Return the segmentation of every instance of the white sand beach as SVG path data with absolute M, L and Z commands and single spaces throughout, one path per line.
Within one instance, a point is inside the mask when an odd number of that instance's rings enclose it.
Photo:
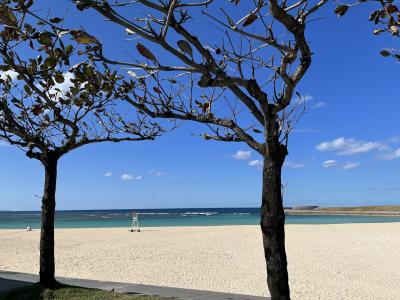
M 56 229 L 56 274 L 60 276 L 178 287 L 255 295 L 267 295 L 265 266 L 262 247 L 261 234 L 258 226 L 223 226 L 219 227 L 195 227 L 145 228 L 139 233 L 130 233 L 127 228 L 97 229 Z M 378 224 L 304 225 L 287 225 L 286 230 L 291 290 L 294 299 L 400 299 L 400 223 Z M 39 230 L 28 232 L 20 230 L 0 230 L 0 270 L 38 273 L 39 241 Z

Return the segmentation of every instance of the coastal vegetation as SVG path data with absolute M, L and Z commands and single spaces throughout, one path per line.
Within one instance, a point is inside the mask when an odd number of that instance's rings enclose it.
M 71 286 L 58 283 L 51 289 L 44 286 L 39 283 L 28 286 L 4 292 L 0 292 L 0 300 L 115 300 L 168 300 L 173 298 L 165 298 L 153 296 L 131 295 L 95 289 Z
M 400 212 L 400 206 L 392 206 L 389 205 L 385 206 L 364 206 L 344 207 L 321 207 L 316 209 L 316 211 L 337 212 Z
M 72 151 L 83 146 L 103 142 L 115 142 L 152 140 L 162 132 L 157 123 L 150 121 L 144 116 L 122 117 L 118 110 L 117 102 L 120 98 L 121 81 L 116 72 L 111 70 L 105 65 L 98 65 L 78 57 L 76 47 L 66 43 L 66 37 L 85 43 L 95 43 L 95 39 L 78 30 L 67 30 L 59 26 L 62 18 L 43 19 L 32 12 L 33 1 L 2 1 L 0 12 L 1 33 L 0 50 L 2 76 L 0 80 L 1 85 L 0 114 L 0 139 L 21 149 L 28 158 L 40 161 L 46 171 L 42 201 L 40 251 L 40 281 L 43 285 L 51 286 L 55 285 L 54 230 L 54 218 L 56 203 L 57 169 L 60 158 Z M 124 94 L 130 90 L 130 86 L 123 86 Z
M 323 0 L 316 4 L 302 1 L 288 7 L 285 1 L 281 3 L 275 0 L 255 1 L 250 11 L 241 12 L 238 8 L 239 1 L 230 1 L 231 5 L 225 3 L 221 6 L 221 1 L 195 1 L 189 4 L 182 1 L 138 1 L 127 3 L 108 1 L 76 0 L 78 10 L 94 10 L 109 21 L 118 25 L 130 36 L 141 40 L 135 43 L 138 56 L 130 61 L 106 56 L 105 51 L 109 45 L 86 45 L 86 52 L 91 59 L 131 69 L 128 74 L 136 84 L 135 89 L 124 94 L 123 99 L 137 109 L 152 117 L 198 122 L 207 126 L 208 132 L 200 134 L 205 140 L 227 142 L 243 142 L 262 156 L 263 166 L 261 209 L 261 227 L 267 271 L 267 282 L 272 299 L 290 299 L 285 242 L 285 217 L 283 205 L 281 176 L 283 165 L 288 154 L 288 143 L 289 135 L 304 111 L 304 97 L 299 93 L 298 85 L 311 66 L 312 54 L 306 35 L 308 24 L 318 10 L 329 1 Z M 222 38 L 217 41 L 209 41 L 207 34 L 216 28 L 205 28 L 211 22 L 222 28 Z M 192 20 L 201 20 L 203 26 L 196 28 Z

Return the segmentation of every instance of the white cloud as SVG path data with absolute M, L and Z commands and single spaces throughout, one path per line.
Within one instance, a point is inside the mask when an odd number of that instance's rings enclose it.
M 323 152 L 328 151 L 332 151 L 337 152 L 338 155 L 352 155 L 360 153 L 364 153 L 369 152 L 373 150 L 384 150 L 388 148 L 384 143 L 377 141 L 370 141 L 368 142 L 360 140 L 356 140 L 352 138 L 347 139 L 342 137 L 340 137 L 334 140 L 323 142 L 317 145 L 316 149 Z
M 122 176 L 121 174 L 121 179 L 126 181 L 133 180 L 134 178 L 132 175 L 128 174 L 123 174 Z
M 395 159 L 400 158 L 400 147 L 399 149 L 391 151 L 380 156 L 380 159 L 385 160 L 391 160 Z
M 253 160 L 249 162 L 248 165 L 254 167 L 261 167 L 263 166 L 263 162 L 260 160 Z
M 306 165 L 304 163 L 300 163 L 286 162 L 284 165 L 285 167 L 293 169 L 304 168 Z
M 323 142 L 317 145 L 316 148 L 317 150 L 322 151 L 335 151 L 341 149 L 342 149 L 346 146 L 346 142 L 347 143 L 345 139 L 341 137 L 329 142 Z
M 359 167 L 361 164 L 358 162 L 347 162 L 341 165 L 341 167 L 342 169 L 347 170 L 353 169 Z
M 337 154 L 344 155 L 351 155 L 359 153 L 364 153 L 368 152 L 372 150 L 381 148 L 383 145 L 379 142 L 368 142 L 364 143 L 356 143 L 352 145 L 349 145 L 349 147 L 343 151 Z
M 318 130 L 313 128 L 305 127 L 303 128 L 297 128 L 299 129 L 294 128 L 292 132 L 295 133 L 316 133 L 320 131 Z
M 18 73 L 12 70 L 8 70 L 10 71 L 0 71 L 0 77 L 1 79 L 5 79 L 7 75 L 9 75 L 13 81 L 14 80 L 15 80 L 18 74 Z
M 112 172 L 108 172 L 103 175 L 103 176 L 107 177 L 111 177 L 112 176 Z
M 60 91 L 58 91 L 59 89 L 62 93 L 66 93 L 73 85 L 72 81 L 70 80 L 74 78 L 74 74 L 73 74 L 69 72 L 65 72 L 64 74 L 63 72 L 64 82 L 62 83 L 56 83 L 49 91 L 49 93 L 56 93 Z
M 151 170 L 149 173 L 153 175 L 158 177 L 161 176 L 165 175 L 163 172 L 159 171 Z
M 314 97 L 310 95 L 303 95 L 305 96 L 301 96 L 299 100 L 300 103 L 304 103 L 310 101 L 314 99 Z
M 65 72 L 64 74 L 63 72 L 64 82 L 62 83 L 56 83 L 48 92 L 53 93 L 60 92 L 55 90 L 57 89 L 61 90 L 64 93 L 68 91 L 73 84 L 71 81 L 74 77 L 73 73 L 69 72 Z M 0 78 L 3 79 L 8 75 L 10 76 L 13 81 L 17 78 L 18 73 L 12 70 L 8 70 L 10 71 L 0 71 Z M 42 88 L 39 84 L 37 87 Z
M 302 163 L 298 163 L 286 162 L 284 165 L 285 167 L 293 169 L 296 169 L 305 167 L 306 165 Z M 248 165 L 252 167 L 262 167 L 263 165 L 263 161 L 261 160 L 252 160 L 248 162 Z
M 309 95 L 305 95 L 301 97 L 300 98 L 298 102 L 301 104 L 304 104 L 314 100 L 316 99 L 313 96 Z M 327 103 L 323 101 L 319 101 L 312 105 L 311 108 L 315 110 L 316 109 L 322 108 L 327 106 Z
M 318 102 L 312 106 L 312 109 L 317 109 L 322 108 L 327 106 L 327 103 L 322 101 L 320 102 Z
M 361 163 L 359 162 L 350 162 L 340 163 L 340 164 L 335 160 L 327 160 L 322 163 L 322 167 L 325 168 L 333 168 L 337 167 L 344 170 L 348 170 L 360 167 Z
M 69 72 L 65 72 L 64 74 L 63 72 L 64 82 L 62 83 L 57 83 L 49 90 L 44 92 L 55 93 L 59 93 L 58 89 L 59 90 L 63 93 L 67 92 L 73 84 L 71 81 L 74 77 L 73 73 Z M 0 78 L 3 79 L 8 75 L 10 76 L 13 81 L 17 78 L 18 73 L 12 70 L 10 70 L 5 72 L 4 71 L 0 71 Z M 38 83 L 37 86 L 38 88 L 42 89 L 42 88 Z
M 251 155 L 251 151 L 246 151 L 241 150 L 237 151 L 234 155 L 230 156 L 236 160 L 245 160 L 249 159 Z
M 144 177 L 140 175 L 138 176 L 134 176 L 130 174 L 123 174 L 122 176 L 121 174 L 121 179 L 125 181 L 138 180 L 144 179 L 142 178 Z
M 327 160 L 323 162 L 322 165 L 323 168 L 329 168 L 336 167 L 338 165 L 336 161 L 337 160 Z

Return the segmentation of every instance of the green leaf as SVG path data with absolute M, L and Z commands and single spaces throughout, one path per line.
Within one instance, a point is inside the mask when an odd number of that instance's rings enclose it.
M 55 59 L 51 57 L 47 57 L 43 63 L 44 69 L 47 68 L 53 67 L 56 63 L 56 60 Z
M 64 82 L 65 80 L 63 75 L 61 74 L 63 73 L 56 73 L 54 77 L 54 80 L 58 83 L 60 84 Z
M 71 54 L 73 50 L 73 46 L 71 45 L 67 45 L 65 48 L 65 52 L 67 55 Z
M 335 15 L 336 13 L 338 17 L 345 15 L 345 14 L 349 8 L 350 6 L 346 4 L 342 5 L 337 6 L 334 12 L 335 12 Z
M 34 115 L 36 116 L 40 115 L 43 111 L 42 107 L 38 105 L 34 105 L 31 110 Z
M 392 5 L 394 4 L 390 4 L 386 7 L 386 11 L 390 14 L 394 13 L 399 11 L 397 7 L 398 6 Z
M 30 95 L 31 95 L 31 90 L 29 86 L 28 85 L 24 85 L 24 89 L 27 94 Z
M 379 21 L 380 16 L 380 12 L 381 11 L 377 10 L 375 11 L 370 15 L 369 20 L 370 21 L 374 21 L 374 22 L 376 25 Z
M 391 53 L 390 52 L 386 50 L 382 50 L 381 52 L 380 50 L 380 54 L 384 57 L 392 56 L 391 55 Z
M 49 32 L 45 31 L 45 32 L 40 33 L 38 39 L 41 44 L 47 46 L 51 46 L 52 44 L 52 34 Z
M 55 23 L 60 23 L 63 19 L 56 17 L 55 18 L 51 18 L 50 21 L 50 22 Z
M 5 72 L 10 70 L 11 68 L 11 66 L 9 65 L 0 65 L 0 70 Z
M 35 30 L 34 29 L 30 24 L 26 23 L 24 25 L 25 30 L 29 33 L 31 33 Z
M 82 11 L 88 8 L 93 4 L 91 0 L 77 0 L 75 1 L 77 9 L 81 11 Z

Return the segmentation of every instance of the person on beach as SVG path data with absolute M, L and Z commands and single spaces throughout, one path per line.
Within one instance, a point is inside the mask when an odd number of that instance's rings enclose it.
M 139 222 L 138 220 L 138 216 L 134 210 L 131 215 L 132 217 L 132 223 L 130 231 L 133 232 L 138 231 L 136 232 L 140 232 Z

